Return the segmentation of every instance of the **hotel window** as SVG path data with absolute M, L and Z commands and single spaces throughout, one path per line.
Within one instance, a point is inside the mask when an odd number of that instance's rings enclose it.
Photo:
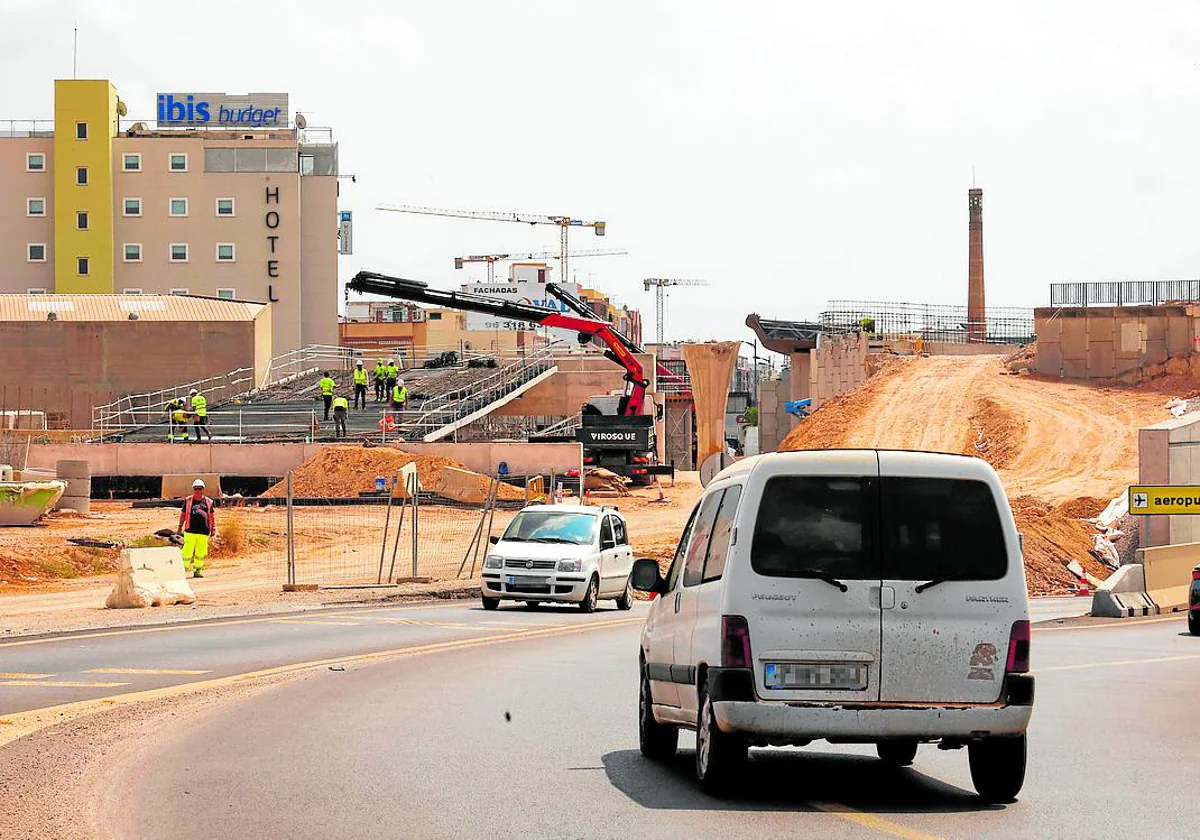
M 185 243 L 174 243 L 170 245 L 170 262 L 188 262 L 188 245 Z
M 235 245 L 231 243 L 224 243 L 216 245 L 216 258 L 218 262 L 231 262 L 235 261 Z
M 88 140 L 88 126 L 87 122 L 76 122 L 76 140 Z
M 88 257 L 77 257 L 77 274 L 80 276 L 88 276 L 90 272 L 90 262 Z
M 125 262 L 142 262 L 142 245 L 139 243 L 125 243 L 123 247 L 123 258 Z
M 236 300 L 236 290 L 232 288 L 217 288 L 217 298 L 224 300 Z
M 188 172 L 188 158 L 186 153 L 171 153 L 169 156 L 169 170 L 172 172 Z
M 46 262 L 46 245 L 43 243 L 29 243 L 27 246 L 27 262 Z
M 82 186 L 88 184 L 88 171 L 87 167 L 82 166 L 80 167 L 76 167 L 76 184 Z
M 127 153 L 123 155 L 123 171 L 128 172 L 141 172 L 141 153 Z
M 141 296 L 143 292 L 142 288 L 125 288 L 122 293 L 123 295 L 130 296 Z
M 46 202 L 45 198 L 27 198 L 27 216 L 36 217 L 44 217 L 46 214 Z
M 235 216 L 235 202 L 233 198 L 218 198 L 216 201 L 216 215 L 219 217 L 231 217 Z
M 123 215 L 129 217 L 140 217 L 142 214 L 142 202 L 141 198 L 125 198 L 123 201 Z
M 77 211 L 77 229 L 83 231 L 89 230 L 89 215 L 87 211 Z
M 26 170 L 29 172 L 45 172 L 45 157 L 44 153 L 27 153 L 26 158 Z
M 189 290 L 186 288 L 171 288 L 169 291 L 170 294 L 176 296 L 185 296 L 189 294 Z
M 169 202 L 169 215 L 173 217 L 186 217 L 188 214 L 188 198 L 171 198 Z

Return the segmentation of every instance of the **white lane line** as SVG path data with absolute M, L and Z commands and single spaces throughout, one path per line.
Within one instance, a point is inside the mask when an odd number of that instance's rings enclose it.
M 71 681 L 23 680 L 0 680 L 0 688 L 12 686 L 36 687 L 71 688 L 100 688 L 117 687 L 130 685 L 126 682 L 93 682 Z
M 55 674 L 21 673 L 17 672 L 9 673 L 0 672 L 0 679 L 7 680 L 37 680 L 55 676 Z
M 1103 667 L 1151 664 L 1200 659 L 1200 654 L 1181 655 L 1140 659 L 1119 660 L 1111 661 L 1055 666 L 1035 669 L 1033 673 L 1037 674 L 1046 672 L 1074 670 Z
M 211 670 L 158 669 L 118 668 L 101 668 L 84 671 L 85 674 L 145 675 L 169 675 L 192 676 L 211 673 Z

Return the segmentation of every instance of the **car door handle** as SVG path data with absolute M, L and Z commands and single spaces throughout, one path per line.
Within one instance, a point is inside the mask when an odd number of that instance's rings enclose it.
M 886 586 L 870 587 L 870 594 L 871 606 L 883 610 L 887 610 L 894 609 L 896 604 L 896 592 L 894 587 Z

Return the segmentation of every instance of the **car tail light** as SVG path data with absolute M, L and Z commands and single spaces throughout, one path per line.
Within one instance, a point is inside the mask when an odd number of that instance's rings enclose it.
M 632 460 L 635 463 L 644 464 L 648 464 L 650 460 L 648 456 L 634 456 Z
M 633 475 L 644 475 L 648 473 L 648 470 L 645 468 L 634 468 L 629 471 Z
M 723 667 L 750 668 L 752 663 L 749 629 L 745 617 L 738 615 L 723 615 L 722 622 L 721 663 Z
M 1030 666 L 1030 649 L 1031 633 L 1030 622 L 1026 620 L 1020 620 L 1013 623 L 1010 638 L 1006 668 L 1007 673 L 1028 673 Z
M 585 464 L 589 464 L 594 463 L 594 457 L 592 456 L 586 456 L 582 459 Z
M 1192 580 L 1195 581 L 1200 580 L 1200 567 L 1192 570 Z

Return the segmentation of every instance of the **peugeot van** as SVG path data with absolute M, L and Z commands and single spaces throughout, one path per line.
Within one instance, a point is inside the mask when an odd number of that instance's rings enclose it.
M 703 788 L 717 792 L 737 774 L 752 746 L 805 745 L 815 740 L 875 744 L 880 760 L 898 766 L 911 764 L 921 743 L 936 743 L 945 750 L 965 747 L 977 793 L 990 802 L 1011 801 L 1022 787 L 1035 682 L 1029 672 L 1030 626 L 1020 539 L 1000 479 L 987 462 L 972 457 L 907 451 L 838 450 L 775 453 L 740 460 L 715 476 L 692 512 L 665 578 L 654 560 L 638 560 L 632 573 L 635 588 L 656 594 L 641 639 L 639 722 L 641 751 L 651 759 L 674 756 L 680 727 L 697 732 L 696 773 Z

